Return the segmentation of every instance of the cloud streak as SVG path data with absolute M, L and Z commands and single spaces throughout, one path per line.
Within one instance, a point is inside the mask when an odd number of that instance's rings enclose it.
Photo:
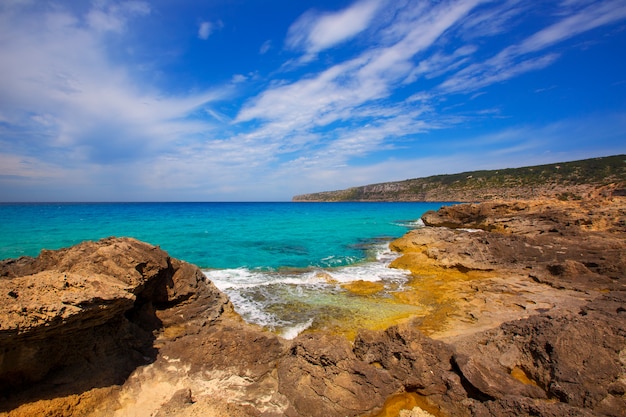
M 333 164 L 344 163 L 351 158 L 375 151 L 390 137 L 400 137 L 426 131 L 429 127 L 429 122 L 421 118 L 423 111 L 409 111 L 410 106 L 401 105 L 386 117 L 381 117 L 381 100 L 386 99 L 398 81 L 414 75 L 420 67 L 414 63 L 413 58 L 433 45 L 436 40 L 477 5 L 479 1 L 460 1 L 443 3 L 422 12 L 412 23 L 403 26 L 403 31 L 397 30 L 388 43 L 377 48 L 367 50 L 359 56 L 297 81 L 268 89 L 245 105 L 236 118 L 236 122 L 259 120 L 265 123 L 263 130 L 267 138 L 280 138 L 288 142 L 295 131 L 302 137 L 309 133 L 312 141 L 319 141 L 320 135 L 315 134 L 316 129 L 335 124 L 345 127 L 350 124 L 359 126 L 376 114 L 380 117 L 365 128 L 356 127 L 348 139 L 339 128 L 336 135 L 330 135 L 338 141 L 333 143 L 325 150 L 333 155 Z M 405 129 L 388 129 L 395 122 L 386 118 L 396 118 L 395 123 L 402 124 Z M 413 9 L 401 8 L 396 11 L 400 15 L 413 13 Z M 457 51 L 457 55 L 469 54 L 471 49 Z M 350 8 L 360 7 L 360 2 Z
M 565 17 L 555 23 L 534 33 L 518 44 L 508 46 L 491 58 L 480 62 L 471 64 L 457 72 L 454 76 L 442 83 L 441 89 L 448 92 L 470 92 L 492 84 L 501 82 L 531 71 L 539 70 L 551 65 L 560 55 L 552 52 L 541 55 L 536 55 L 554 45 L 596 28 L 619 21 L 626 18 L 626 3 L 622 0 L 595 2 L 580 10 L 572 9 L 568 3 L 564 3 L 564 8 L 559 12 Z
M 467 44 L 448 53 L 444 51 L 446 37 L 459 36 L 472 38 L 497 36 L 506 30 L 506 22 L 526 10 L 518 1 L 511 1 L 495 9 L 480 8 L 486 1 L 447 1 L 437 5 L 413 7 L 401 4 L 394 12 L 397 16 L 392 25 L 382 30 L 386 42 L 364 51 L 361 55 L 294 82 L 271 87 L 246 104 L 236 118 L 236 122 L 261 121 L 263 126 L 256 131 L 263 137 L 289 141 L 295 131 L 298 138 L 307 137 L 310 142 L 299 145 L 308 149 L 307 155 L 288 162 L 304 169 L 328 169 L 334 166 L 346 166 L 350 160 L 400 146 L 396 140 L 444 128 L 449 128 L 464 121 L 464 117 L 441 117 L 426 106 L 417 110 L 411 101 L 401 102 L 390 107 L 387 100 L 398 86 L 414 83 L 422 77 L 442 80 L 431 91 L 430 99 L 452 93 L 469 93 L 551 65 L 560 57 L 558 52 L 543 52 L 550 47 L 584 32 L 622 19 L 623 1 L 595 3 L 580 10 L 563 8 L 561 20 L 529 36 L 520 43 L 507 46 L 490 58 L 477 61 L 478 45 Z M 311 44 L 312 28 L 320 27 L 327 17 L 305 14 L 291 29 L 289 40 L 292 46 L 305 46 L 305 54 L 318 53 L 327 43 Z M 338 126 L 330 132 L 316 133 L 322 126 Z M 356 3 L 341 13 L 353 12 L 363 4 Z M 356 26 L 351 36 L 363 30 L 362 26 Z M 501 17 L 494 22 L 495 11 Z M 580 24 L 586 15 L 591 19 Z M 299 36 L 293 34 L 297 28 Z
M 304 14 L 290 26 L 287 36 L 286 43 L 287 47 L 296 50 L 302 50 L 306 53 L 304 61 L 308 61 L 321 51 L 330 48 L 347 41 L 366 29 L 374 17 L 376 12 L 381 6 L 381 0 L 362 0 L 345 9 L 334 13 L 321 13 L 314 11 L 310 11 Z

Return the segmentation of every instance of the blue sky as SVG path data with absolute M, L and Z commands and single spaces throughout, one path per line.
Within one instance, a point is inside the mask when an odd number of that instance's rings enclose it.
M 481 1 L 477 0 L 362 0 L 352 1 L 232 0 L 78 1 L 4 0 L 0 3 L 0 201 L 282 201 L 296 194 L 447 173 L 531 165 L 626 153 L 626 0 Z

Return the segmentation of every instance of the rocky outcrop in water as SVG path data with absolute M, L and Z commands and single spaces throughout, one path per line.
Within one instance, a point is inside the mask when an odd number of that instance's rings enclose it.
M 199 415 L 261 416 L 373 416 L 385 406 L 385 415 L 398 415 L 401 407 L 415 415 L 460 416 L 625 416 L 626 404 L 626 199 L 617 197 L 578 202 L 546 201 L 506 202 L 452 206 L 425 215 L 423 221 L 430 226 L 411 232 L 391 245 L 402 254 L 392 266 L 412 270 L 413 278 L 398 296 L 417 300 L 429 309 L 425 314 L 384 330 L 360 330 L 354 340 L 323 332 L 303 333 L 290 342 L 241 320 L 226 297 L 211 284 L 197 267 L 172 258 L 158 248 L 132 239 L 107 239 L 57 251 L 45 251 L 37 258 L 22 258 L 0 262 L 0 415 L 101 416 L 176 416 Z

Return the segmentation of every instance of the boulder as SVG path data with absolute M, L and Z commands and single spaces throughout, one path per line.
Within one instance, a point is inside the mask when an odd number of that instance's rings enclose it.
M 524 384 L 513 377 L 499 366 L 489 363 L 485 363 L 476 357 L 472 357 L 464 354 L 456 354 L 453 359 L 455 364 L 458 368 L 461 375 L 471 388 L 471 392 L 475 397 L 483 399 L 500 399 L 510 396 L 521 396 L 540 399 L 547 399 L 546 393 L 540 387 L 530 384 Z
M 285 414 L 289 416 L 317 416 L 321 417 L 338 416 L 358 416 L 382 405 L 387 397 L 400 388 L 400 384 L 385 371 L 357 358 L 349 342 L 343 336 L 335 336 L 323 333 L 302 334 L 294 339 L 288 353 L 280 362 L 278 367 L 279 389 L 290 401 L 291 405 Z
M 621 416 L 626 408 L 626 326 L 626 292 L 611 292 L 588 303 L 579 312 L 562 312 L 558 314 L 543 314 L 505 323 L 498 328 L 466 337 L 453 343 L 455 365 L 463 381 L 468 395 L 472 400 L 472 414 L 477 416 L 498 415 L 584 416 L 588 415 Z

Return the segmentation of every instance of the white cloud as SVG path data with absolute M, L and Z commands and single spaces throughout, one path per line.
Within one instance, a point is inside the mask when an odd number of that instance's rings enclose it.
M 211 34 L 213 30 L 213 24 L 210 22 L 201 22 L 199 26 L 198 33 L 198 37 L 203 40 L 207 40 Z
M 381 5 L 381 0 L 361 0 L 343 10 L 333 13 L 321 13 L 310 11 L 302 15 L 289 29 L 286 44 L 289 48 L 304 51 L 310 56 L 349 40 L 367 28 Z
M 39 159 L 41 166 L 57 165 L 63 169 L 75 169 L 80 166 L 90 171 L 94 166 L 138 159 L 148 159 L 158 153 L 206 134 L 212 130 L 210 122 L 189 117 L 207 103 L 222 99 L 230 94 L 228 89 L 216 89 L 177 97 L 164 95 L 150 88 L 144 87 L 122 67 L 111 62 L 106 53 L 106 46 L 99 35 L 103 27 L 85 26 L 78 16 L 58 8 L 57 11 L 25 14 L 6 13 L 0 16 L 0 87 L 0 107 L 4 123 L 1 139 L 1 154 L 6 158 L 24 156 Z M 129 11 L 143 10 L 137 2 L 118 9 Z
M 232 83 L 237 84 L 244 82 L 248 79 L 248 77 L 242 74 L 234 74 L 231 80 Z
M 200 22 L 197 35 L 199 39 L 203 40 L 207 40 L 216 30 L 220 30 L 224 27 L 224 23 L 220 20 L 214 21 L 216 22 L 204 21 Z
M 446 92 L 469 92 L 516 77 L 524 73 L 542 69 L 552 64 L 561 54 L 554 52 L 545 53 L 545 49 L 585 32 L 626 18 L 626 1 L 622 0 L 595 2 L 581 9 L 570 9 L 569 6 L 576 5 L 586 6 L 586 2 L 564 2 L 558 14 L 561 19 L 549 26 L 536 32 L 517 44 L 507 46 L 497 54 L 490 58 L 479 62 L 472 63 L 463 68 L 442 83 L 440 89 Z
M 470 65 L 461 70 L 445 81 L 440 86 L 441 90 L 448 93 L 461 92 L 471 92 L 493 84 L 505 81 L 525 73 L 545 68 L 554 62 L 560 56 L 554 53 L 538 57 L 523 59 L 510 57 L 505 54 L 497 56 L 487 61 Z
M 468 45 L 456 49 L 453 53 L 449 54 L 438 52 L 423 60 L 411 71 L 409 75 L 404 81 L 406 83 L 413 83 L 421 76 L 428 78 L 434 78 L 455 70 L 469 61 L 468 56 L 475 52 L 478 48 Z
M 262 55 L 266 54 L 272 47 L 272 43 L 271 40 L 266 40 L 261 46 L 259 50 L 259 53 Z
M 386 98 L 399 80 L 404 79 L 417 68 L 413 60 L 415 55 L 429 48 L 438 38 L 471 10 L 479 2 L 468 0 L 447 3 L 428 9 L 422 8 L 413 25 L 404 25 L 405 33 L 396 32 L 392 43 L 367 50 L 357 57 L 335 65 L 323 71 L 292 83 L 280 84 L 265 91 L 245 105 L 239 113 L 235 121 L 240 122 L 255 120 L 266 122 L 262 128 L 268 137 L 289 139 L 293 132 L 303 133 L 336 123 L 360 123 L 368 118 L 380 105 L 377 101 Z M 369 145 L 355 146 L 355 139 L 346 139 L 333 149 L 337 152 L 341 152 L 345 161 L 350 157 L 377 150 L 372 141 Z M 415 120 L 405 124 L 406 130 L 387 130 L 374 143 L 382 144 L 386 136 L 408 135 L 422 132 L 427 124 L 422 121 Z M 418 118 L 418 114 L 408 109 L 401 109 L 394 116 L 399 120 L 407 115 Z M 453 56 L 458 57 L 472 53 L 472 48 L 462 48 Z M 413 12 L 409 9 L 402 12 Z M 313 139 L 317 136 L 307 136 Z
M 150 8 L 147 3 L 139 1 L 127 1 L 116 3 L 94 2 L 94 6 L 87 14 L 86 19 L 90 27 L 98 31 L 105 32 L 109 31 L 114 32 L 122 32 L 125 28 L 127 20 L 135 16 L 145 15 L 150 13 Z
M 579 34 L 626 18 L 626 1 L 622 0 L 614 0 L 612 1 L 598 1 L 546 28 L 539 31 L 525 40 L 525 41 L 518 46 L 520 54 L 538 51 L 557 43 L 573 37 Z
M 509 0 L 494 4 L 489 4 L 489 7 L 469 16 L 463 23 L 463 31 L 462 36 L 466 39 L 472 40 L 478 38 L 498 35 L 510 31 L 512 27 L 516 26 L 520 22 L 519 15 L 532 13 L 532 8 L 534 3 L 522 0 Z

